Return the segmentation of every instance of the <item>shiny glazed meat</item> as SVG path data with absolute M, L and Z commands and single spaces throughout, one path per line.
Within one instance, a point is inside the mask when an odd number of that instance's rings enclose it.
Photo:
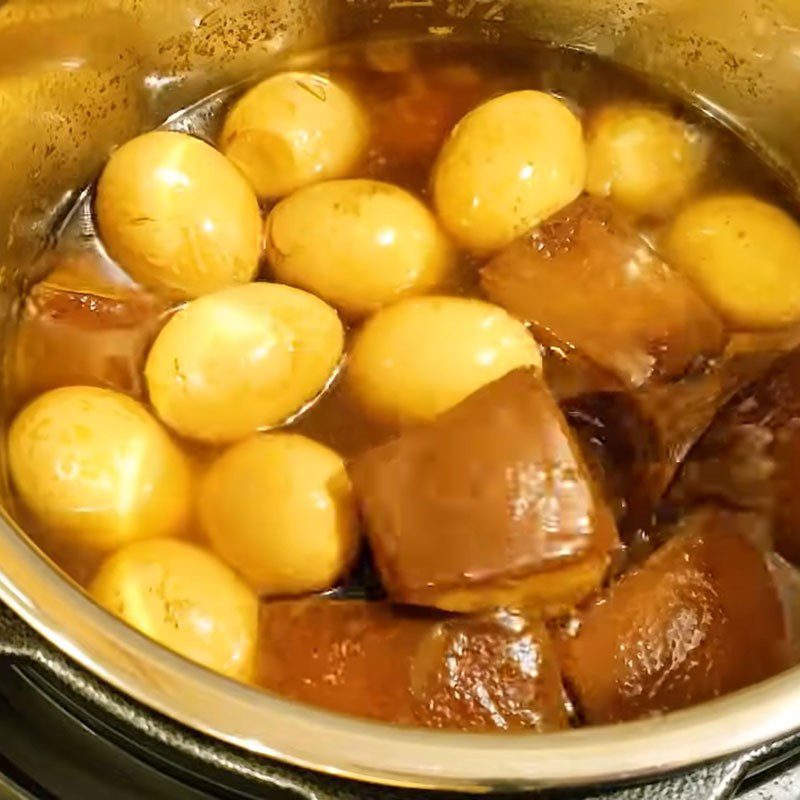
M 456 730 L 551 731 L 566 727 L 567 722 L 558 668 L 547 632 L 541 623 L 508 613 L 468 619 L 442 619 L 397 610 L 385 604 L 356 601 L 307 600 L 269 604 L 263 610 L 262 631 L 272 645 L 261 653 L 257 680 L 261 685 L 284 696 L 337 711 L 395 723 Z
M 657 382 L 635 390 L 589 392 L 566 398 L 562 404 L 569 422 L 577 434 L 609 498 L 613 501 L 626 530 L 646 525 L 687 456 L 708 428 L 718 411 L 738 392 L 764 374 L 782 354 L 772 343 L 764 343 L 763 349 L 751 349 L 751 343 L 732 342 L 723 355 L 701 371 L 667 383 Z
M 369 451 L 350 464 L 350 472 L 366 523 L 368 535 L 384 585 L 393 600 L 454 610 L 467 610 L 524 602 L 543 607 L 564 607 L 584 597 L 601 582 L 610 552 L 617 544 L 614 523 L 596 489 L 579 450 L 562 415 L 546 387 L 533 370 L 517 370 L 483 388 L 427 426 L 408 430 L 394 440 Z
M 541 331 L 574 348 L 630 386 L 639 386 L 653 378 L 669 378 L 683 373 L 702 358 L 717 354 L 726 342 L 722 322 L 681 275 L 666 266 L 620 212 L 603 201 L 583 197 L 521 237 L 495 257 L 481 272 L 481 284 L 488 297 Z
M 147 350 L 159 327 L 165 304 L 152 296 L 133 287 L 103 283 L 95 276 L 83 274 L 78 257 L 60 262 L 61 269 L 34 287 L 26 300 L 16 334 L 12 369 L 15 395 L 22 399 L 58 386 L 88 384 L 117 389 L 136 396 L 144 394 L 141 368 Z
M 795 351 L 780 359 L 762 379 L 736 395 L 719 414 L 684 466 L 668 500 L 682 509 L 706 501 L 721 502 L 731 507 L 757 512 L 767 520 L 777 551 L 792 562 L 800 564 L 800 494 L 797 490 L 796 478 L 800 464 L 800 351 Z
M 617 722 L 685 707 L 757 682 L 790 665 L 787 629 L 779 597 L 760 550 L 726 525 L 726 519 L 712 514 L 699 516 L 693 530 L 687 530 L 667 542 L 638 569 L 626 574 L 617 584 L 579 615 L 579 633 L 563 642 L 560 655 L 564 676 L 583 717 L 589 723 Z

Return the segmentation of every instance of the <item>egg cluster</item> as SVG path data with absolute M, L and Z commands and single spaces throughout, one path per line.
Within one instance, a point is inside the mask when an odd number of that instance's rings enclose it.
M 106 252 L 140 285 L 172 298 L 178 305 L 150 346 L 144 370 L 149 405 L 109 389 L 75 385 L 43 393 L 22 409 L 11 426 L 8 444 L 12 480 L 25 506 L 64 542 L 88 547 L 103 557 L 90 589 L 96 599 L 139 630 L 197 662 L 242 680 L 251 675 L 258 634 L 258 597 L 305 594 L 331 588 L 352 567 L 359 550 L 359 525 L 350 481 L 341 455 L 303 435 L 279 430 L 340 379 L 366 414 L 393 429 L 432 420 L 479 389 L 519 367 L 543 368 L 540 347 L 528 325 L 500 306 L 459 292 L 459 268 L 491 256 L 586 193 L 609 199 L 634 217 L 668 222 L 661 254 L 735 330 L 769 329 L 800 321 L 800 227 L 782 211 L 752 196 L 704 193 L 708 143 L 692 125 L 656 107 L 618 103 L 584 119 L 559 98 L 541 91 L 514 91 L 490 99 L 464 116 L 445 140 L 433 167 L 427 197 L 360 175 L 371 134 L 368 114 L 352 91 L 322 75 L 290 71 L 270 77 L 245 93 L 228 111 L 216 146 L 184 133 L 158 130 L 135 138 L 113 153 L 99 180 L 93 209 Z M 191 458 L 189 442 L 220 447 L 210 465 Z

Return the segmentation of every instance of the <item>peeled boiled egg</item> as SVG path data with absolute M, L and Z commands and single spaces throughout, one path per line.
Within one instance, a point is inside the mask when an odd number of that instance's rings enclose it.
M 499 307 L 476 299 L 433 296 L 407 299 L 384 309 L 368 320 L 356 339 L 347 366 L 347 382 L 355 398 L 376 419 L 392 425 L 410 424 L 429 420 L 455 405 L 482 386 L 501 377 L 515 368 L 532 365 L 541 367 L 541 354 L 537 343 L 524 325 Z
M 623 207 L 637 214 L 658 216 L 668 213 L 692 191 L 707 161 L 708 148 L 707 141 L 695 127 L 657 108 L 635 104 L 621 104 L 604 108 L 589 125 L 587 149 L 588 157 L 587 191 L 595 196 L 609 197 Z
M 313 182 L 345 176 L 353 169 L 366 148 L 368 129 L 365 114 L 349 92 L 323 75 L 304 72 L 287 72 L 270 77 L 247 92 L 233 107 L 226 118 L 220 139 L 220 148 L 248 179 L 261 199 L 281 197 Z
M 502 248 L 516 237 L 570 203 L 583 191 L 586 174 L 586 155 L 581 123 L 565 104 L 551 95 L 536 91 L 517 91 L 489 100 L 466 115 L 454 128 L 439 155 L 433 171 L 432 186 L 434 203 L 443 227 L 460 244 L 474 251 L 487 252 Z
M 129 141 L 112 155 L 98 183 L 95 207 L 100 235 L 106 250 L 135 280 L 149 287 L 164 289 L 186 297 L 194 297 L 251 280 L 257 270 L 261 244 L 261 220 L 257 198 L 245 178 L 223 155 L 205 142 L 183 133 L 156 130 Z
M 302 189 L 279 203 L 269 215 L 266 225 L 267 253 L 274 275 L 282 282 L 301 287 L 325 299 L 349 317 L 363 316 L 405 295 L 422 293 L 444 285 L 452 275 L 453 256 L 451 247 L 432 214 L 421 201 L 402 189 L 379 181 L 350 179 L 326 182 Z
M 60 540 L 107 552 L 134 540 L 177 534 L 188 516 L 190 500 L 190 473 L 183 456 L 161 425 L 138 403 L 122 393 L 94 387 L 77 386 L 56 389 L 41 395 L 21 411 L 10 428 L 8 447 L 11 476 L 22 501 Z
M 708 197 L 689 206 L 677 217 L 667 235 L 665 250 L 669 262 L 693 280 L 709 302 L 719 310 L 733 327 L 744 329 L 776 328 L 800 321 L 800 226 L 782 210 L 751 196 L 732 194 Z
M 214 550 L 240 573 L 262 595 L 298 594 L 322 590 L 332 586 L 353 562 L 358 546 L 358 531 L 352 491 L 344 463 L 337 453 L 305 436 L 284 433 L 258 435 L 235 445 L 218 458 L 204 478 L 201 489 L 200 516 L 203 527 Z
M 151 401 L 162 421 L 184 436 L 208 442 L 230 442 L 285 421 L 319 393 L 332 376 L 343 353 L 344 329 L 335 311 L 323 301 L 303 290 L 277 284 L 253 283 L 204 296 L 186 305 L 169 320 L 155 341 L 146 361 L 145 375 Z
M 227 566 L 209 552 L 188 542 L 166 539 L 155 539 L 127 545 L 112 555 L 101 565 L 90 586 L 90 592 L 96 601 L 142 633 L 191 660 L 230 677 L 245 680 L 251 676 L 258 633 L 258 599 L 254 592 Z

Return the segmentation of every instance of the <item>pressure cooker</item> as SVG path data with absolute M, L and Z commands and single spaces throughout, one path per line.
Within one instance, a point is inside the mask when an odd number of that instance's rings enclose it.
M 216 91 L 267 69 L 286 57 L 333 43 L 400 36 L 486 40 L 502 48 L 535 40 L 597 54 L 633 70 L 720 118 L 749 141 L 793 187 L 800 175 L 800 5 L 788 0 L 592 0 L 177 0 L 168 4 L 142 0 L 16 0 L 0 6 L 0 108 L 3 112 L 0 213 L 0 321 L 7 336 L 39 255 L 48 246 L 55 219 L 74 198 L 73 189 L 92 180 L 112 148 Z M 715 798 L 731 797 L 746 776 L 792 759 L 800 744 L 800 671 L 795 669 L 737 693 L 692 708 L 637 722 L 550 734 L 498 736 L 412 730 L 349 718 L 297 704 L 215 675 L 148 640 L 97 606 L 50 562 L 4 512 L 0 522 L 0 653 L 26 681 L 88 721 L 89 728 L 160 760 L 269 794 L 315 798 L 431 796 L 419 792 L 484 793 L 580 796 Z

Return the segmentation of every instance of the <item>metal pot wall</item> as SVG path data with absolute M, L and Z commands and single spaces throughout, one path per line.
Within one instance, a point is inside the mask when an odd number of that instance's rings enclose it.
M 268 67 L 283 55 L 332 41 L 398 35 L 479 37 L 499 43 L 537 38 L 598 53 L 646 73 L 740 128 L 789 179 L 800 175 L 800 3 L 789 0 L 544 0 L 180 0 L 16 0 L 0 7 L 0 107 L 4 129 L 0 145 L 0 316 L 6 332 L 54 218 L 76 189 L 93 178 L 111 148 L 217 88 Z M 721 797 L 751 764 L 792 747 L 785 737 L 800 726 L 800 669 L 736 694 L 659 719 L 538 736 L 473 735 L 414 731 L 342 717 L 288 702 L 217 676 L 168 652 L 108 615 L 71 584 L 4 515 L 0 522 L 0 598 L 9 610 L 0 629 L 0 650 L 56 677 L 77 697 L 172 747 L 231 770 L 274 781 L 300 781 L 308 797 L 347 796 L 346 784 L 307 777 L 272 765 L 266 758 L 339 776 L 396 786 L 476 791 L 600 785 L 667 774 L 749 750 L 750 756 L 728 759 L 661 786 L 674 796 Z

